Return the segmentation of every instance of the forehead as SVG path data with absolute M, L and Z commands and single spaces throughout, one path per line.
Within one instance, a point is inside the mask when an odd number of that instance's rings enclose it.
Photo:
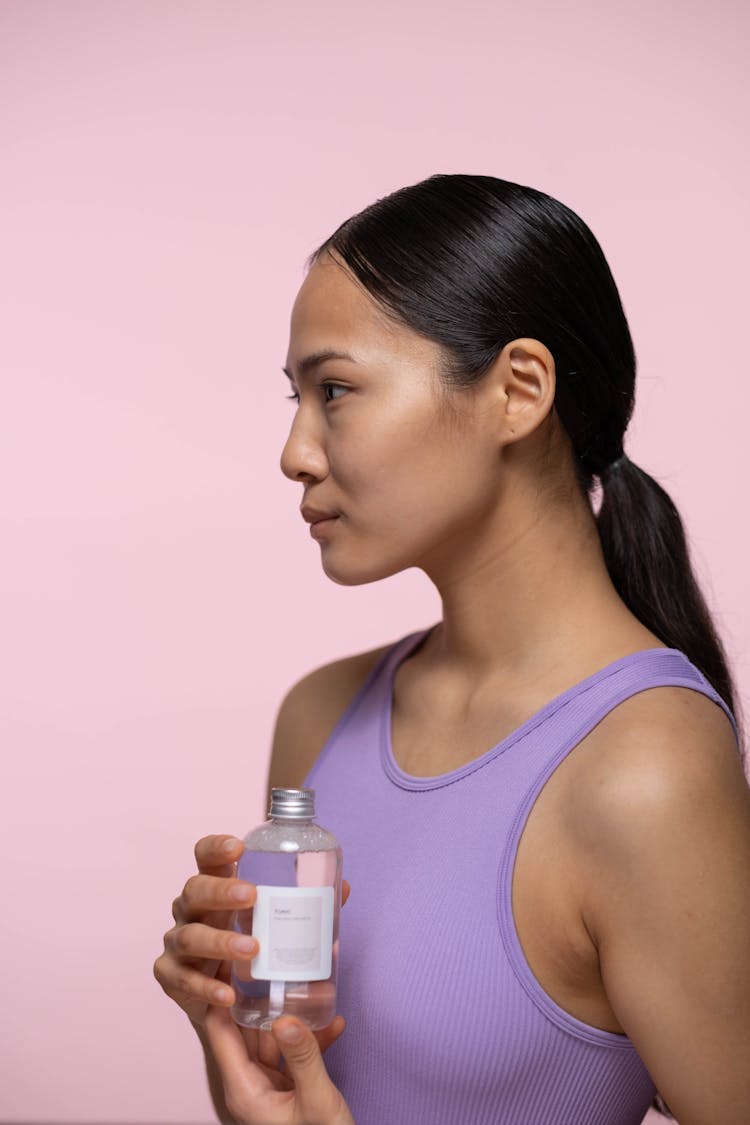
M 350 352 L 357 359 L 371 362 L 378 359 L 408 358 L 413 361 L 418 358 L 433 364 L 437 359 L 439 350 L 436 344 L 396 321 L 378 304 L 346 266 L 325 253 L 310 269 L 298 293 L 292 308 L 287 366 L 294 371 L 299 360 L 311 352 L 328 348 Z
M 392 324 L 364 288 L 345 266 L 326 253 L 310 269 L 298 293 L 292 308 L 290 330 L 290 348 L 299 343 L 307 346 L 319 343 L 337 345 L 392 328 Z

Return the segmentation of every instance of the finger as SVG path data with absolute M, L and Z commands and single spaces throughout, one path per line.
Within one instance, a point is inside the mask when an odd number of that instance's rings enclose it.
M 228 960 L 225 960 L 221 962 L 216 971 L 215 976 L 217 980 L 221 980 L 229 984 L 231 980 L 232 961 Z
M 198 840 L 194 849 L 196 863 L 200 872 L 216 875 L 232 873 L 223 869 L 234 868 L 234 863 L 244 849 L 244 843 L 236 837 L 228 835 L 208 835 Z
M 260 1031 L 258 1034 L 257 1047 L 257 1053 L 259 1061 L 269 1067 L 275 1069 L 279 1067 L 281 1056 L 281 1052 L 278 1042 L 272 1033 L 268 1031 Z
M 259 1058 L 259 1043 L 261 1032 L 256 1028 L 252 1028 L 240 1026 L 239 1029 L 245 1043 L 248 1056 L 253 1059 Z
M 197 874 L 189 877 L 185 884 L 181 895 L 173 902 L 173 916 L 178 923 L 196 920 L 211 911 L 227 911 L 248 909 L 255 903 L 257 895 L 254 884 L 236 878 L 218 877 L 206 874 Z
M 202 1000 L 212 1004 L 228 1005 L 234 1002 L 234 993 L 232 987 L 221 982 L 188 965 L 183 964 L 166 955 L 161 955 L 154 963 L 154 975 L 165 992 L 171 996 L 179 994 Z
M 325 1052 L 340 1036 L 346 1028 L 346 1022 L 343 1016 L 337 1015 L 330 1025 L 314 1033 L 319 1045 L 321 1052 Z
M 233 930 L 221 930 L 201 922 L 192 922 L 172 928 L 164 936 L 164 945 L 166 951 L 181 960 L 188 958 L 199 959 L 209 959 L 219 961 L 247 960 L 256 957 L 260 946 L 257 939 L 246 933 L 238 933 Z
M 343 879 L 342 882 L 342 907 L 348 899 L 351 892 L 351 887 L 347 880 Z
M 264 1070 L 249 1057 L 241 1031 L 226 1009 L 209 1006 L 203 1025 L 205 1034 L 220 1071 L 227 1103 L 242 1104 L 243 1100 L 255 1098 L 269 1091 L 273 1086 Z

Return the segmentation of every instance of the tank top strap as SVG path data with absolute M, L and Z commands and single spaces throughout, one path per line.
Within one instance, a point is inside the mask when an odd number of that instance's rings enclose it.
M 516 744 L 518 779 L 524 778 L 518 792 L 518 801 L 507 838 L 506 861 L 513 857 L 530 810 L 545 783 L 568 754 L 620 703 L 644 690 L 664 686 L 684 687 L 705 694 L 725 712 L 733 728 L 738 754 L 741 758 L 738 727 L 731 709 L 706 678 L 681 650 L 670 648 L 654 648 L 629 654 L 603 668 L 559 696 L 539 712 L 534 722 L 521 728 L 523 735 Z
M 422 641 L 436 626 L 429 627 L 414 631 L 392 642 L 380 656 L 371 669 L 362 686 L 350 705 L 348 712 L 357 708 L 365 697 L 372 707 L 380 712 L 388 705 L 395 670 L 402 660 L 420 645 Z
M 372 699 L 374 705 L 381 711 L 392 689 L 392 681 L 396 668 L 407 655 L 418 647 L 422 641 L 436 626 L 429 627 L 414 631 L 392 642 L 381 655 L 372 667 L 355 701 L 362 695 Z
M 723 710 L 729 719 L 739 748 L 739 735 L 736 721 L 730 708 L 702 673 L 681 650 L 670 648 L 653 648 L 632 653 L 615 661 L 583 681 L 564 696 L 566 705 L 554 714 L 556 757 L 561 758 L 584 737 L 618 704 L 644 690 L 662 686 L 684 687 L 705 694 Z
M 738 754 L 741 758 L 738 726 L 732 711 L 703 674 L 680 649 L 668 648 L 653 648 L 629 654 L 609 664 L 559 696 L 537 714 L 538 726 L 533 735 L 533 745 L 522 745 L 521 752 L 529 757 L 529 786 L 517 811 L 516 822 L 524 823 L 530 808 L 544 784 L 564 758 L 619 704 L 645 690 L 662 686 L 684 687 L 704 694 L 724 711 L 732 725 Z
M 643 690 L 660 686 L 686 687 L 706 695 L 724 711 L 730 722 L 739 748 L 739 731 L 732 711 L 707 678 L 689 659 L 681 649 L 661 647 L 637 651 L 614 661 L 553 699 L 513 734 L 526 734 L 527 725 L 535 726 L 538 721 L 552 719 L 555 726 L 555 741 L 562 755 L 566 752 L 560 744 L 567 730 L 572 740 L 568 748 L 581 740 L 616 705 Z M 397 641 L 385 652 L 373 671 L 371 678 L 380 677 L 383 691 L 389 688 L 392 674 L 403 658 L 416 649 L 433 629 L 435 625 L 411 633 Z
M 527 962 L 516 930 L 512 907 L 512 881 L 514 864 L 521 836 L 532 808 L 544 786 L 560 763 L 615 706 L 643 690 L 663 686 L 685 687 L 705 694 L 723 709 L 731 722 L 740 755 L 738 728 L 731 710 L 707 679 L 680 649 L 656 648 L 630 654 L 595 673 L 559 698 L 560 706 L 552 710 L 521 749 L 531 767 L 518 791 L 501 852 L 497 889 L 497 915 L 501 935 L 511 967 L 528 996 L 545 1016 L 562 1029 L 590 1042 L 623 1047 L 631 1043 L 626 1037 L 587 1025 L 559 1006 L 543 989 Z
M 365 732 L 378 730 L 387 701 L 391 673 L 400 656 L 410 643 L 416 645 L 418 635 L 427 634 L 430 630 L 426 629 L 418 632 L 413 632 L 395 641 L 385 649 L 374 663 L 361 685 L 337 721 L 307 776 L 306 784 L 310 783 L 328 763 L 332 754 L 337 752 L 350 734 L 356 730 L 360 740 Z

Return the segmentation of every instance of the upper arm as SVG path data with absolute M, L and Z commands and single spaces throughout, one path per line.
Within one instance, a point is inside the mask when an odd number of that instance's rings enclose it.
M 312 671 L 293 684 L 283 699 L 277 713 L 273 735 L 267 787 L 267 808 L 270 804 L 270 794 L 273 787 L 300 787 L 340 718 L 364 682 L 377 661 L 390 645 L 384 646 L 332 662 Z
M 578 835 L 586 875 L 585 922 L 598 948 L 602 978 L 609 1002 L 648 1069 L 658 1089 L 682 1125 L 739 1125 L 750 1120 L 750 796 L 729 719 L 708 697 L 686 688 L 656 688 L 619 706 L 620 716 L 611 724 L 606 747 L 598 757 L 576 799 L 581 801 Z

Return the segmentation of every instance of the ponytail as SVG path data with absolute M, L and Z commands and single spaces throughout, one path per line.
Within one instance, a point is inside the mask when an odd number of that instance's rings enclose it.
M 738 699 L 728 667 L 726 654 L 692 569 L 684 528 L 678 511 L 668 494 L 654 479 L 623 454 L 622 458 L 600 471 L 603 498 L 596 518 L 605 561 L 611 579 L 619 595 L 636 617 L 668 646 L 682 651 L 703 674 L 733 713 L 737 726 L 740 753 L 744 760 L 744 739 Z

